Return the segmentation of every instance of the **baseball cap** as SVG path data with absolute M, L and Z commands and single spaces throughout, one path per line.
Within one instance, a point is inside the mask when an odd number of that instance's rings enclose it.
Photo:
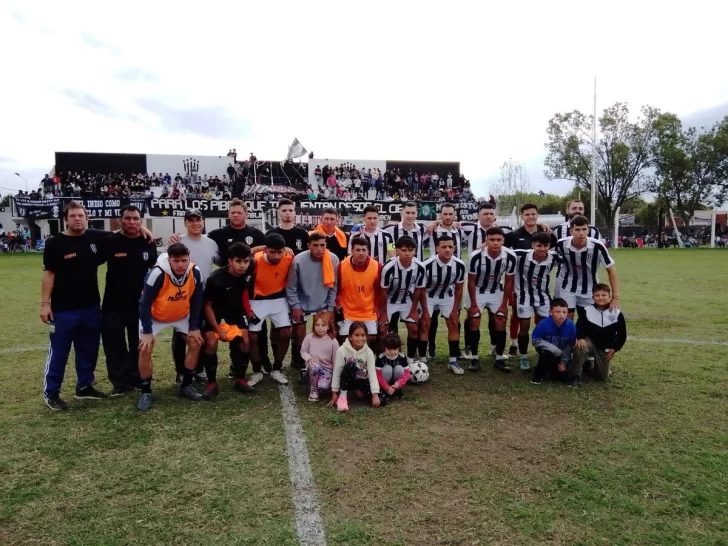
M 202 212 L 198 209 L 193 209 L 185 212 L 184 218 L 185 220 L 189 219 L 193 217 L 197 217 L 204 220 L 204 216 Z

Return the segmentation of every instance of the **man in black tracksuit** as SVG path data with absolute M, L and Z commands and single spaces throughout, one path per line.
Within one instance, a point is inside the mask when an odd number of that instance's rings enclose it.
M 120 396 L 138 386 L 140 382 L 138 367 L 139 323 L 138 304 L 147 272 L 157 261 L 157 250 L 154 242 L 143 237 L 140 232 L 141 218 L 139 209 L 132 205 L 121 208 L 121 232 L 112 234 L 104 241 L 103 250 L 107 264 L 105 289 L 102 306 L 101 332 L 109 379 L 113 386 L 110 396 Z

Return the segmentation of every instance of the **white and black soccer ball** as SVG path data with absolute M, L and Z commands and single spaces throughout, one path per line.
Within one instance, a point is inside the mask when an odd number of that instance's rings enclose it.
M 415 361 L 409 366 L 410 370 L 410 383 L 417 384 L 422 384 L 426 382 L 429 378 L 429 371 L 428 367 L 426 363 L 422 361 Z

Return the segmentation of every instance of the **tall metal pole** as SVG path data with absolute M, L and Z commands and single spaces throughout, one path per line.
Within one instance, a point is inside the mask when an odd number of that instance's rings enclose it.
M 596 93 L 596 76 L 594 79 L 594 95 L 593 114 L 594 118 L 593 129 L 593 143 L 592 156 L 591 179 L 591 183 L 590 222 L 592 226 L 596 225 L 596 180 L 597 158 L 597 109 L 596 102 L 597 98 Z

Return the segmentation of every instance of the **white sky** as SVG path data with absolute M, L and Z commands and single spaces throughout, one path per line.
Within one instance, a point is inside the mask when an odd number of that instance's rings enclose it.
M 282 159 L 294 136 L 319 158 L 457 160 L 479 195 L 498 174 L 499 164 L 510 157 L 527 163 L 533 189 L 565 193 L 571 184 L 547 181 L 542 175 L 547 123 L 554 113 L 576 109 L 591 112 L 593 76 L 597 75 L 599 109 L 618 101 L 628 102 L 634 113 L 645 103 L 685 116 L 717 107 L 728 111 L 728 74 L 725 70 L 724 10 L 716 0 L 667 3 L 632 1 L 593 2 L 543 1 L 482 2 L 474 1 L 262 2 L 73 2 L 2 1 L 0 13 L 0 188 L 25 188 L 15 171 L 28 178 L 31 190 L 53 164 L 55 151 L 118 152 L 223 155 L 234 146 L 243 156 L 252 151 L 261 159 Z

